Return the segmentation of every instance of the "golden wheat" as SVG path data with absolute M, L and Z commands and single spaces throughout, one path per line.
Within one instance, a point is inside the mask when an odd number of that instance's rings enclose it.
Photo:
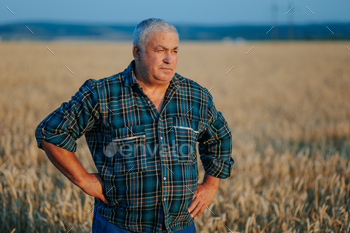
M 228 121 L 233 135 L 233 155 L 235 162 L 231 178 L 223 181 L 208 210 L 195 220 L 198 232 L 345 232 L 350 230 L 349 210 L 350 178 L 350 65 L 350 53 L 345 46 L 349 44 L 345 42 L 276 42 L 272 43 L 253 42 L 241 45 L 214 43 L 180 43 L 178 66 L 179 73 L 196 81 L 211 90 L 217 107 Z M 43 152 L 37 149 L 34 134 L 35 128 L 40 121 L 63 102 L 68 100 L 85 80 L 91 78 L 99 79 L 123 70 L 131 60 L 131 43 L 55 42 L 0 42 L 1 60 L 0 67 L 0 104 L 1 108 L 0 127 L 0 232 L 91 232 L 93 199 L 72 184 L 54 168 Z M 79 140 L 77 154 L 84 167 L 90 172 L 96 171 L 84 140 Z M 203 170 L 200 166 L 200 179 L 203 179 Z M 54 51 L 54 56 L 46 47 Z M 253 45 L 253 50 L 246 54 Z

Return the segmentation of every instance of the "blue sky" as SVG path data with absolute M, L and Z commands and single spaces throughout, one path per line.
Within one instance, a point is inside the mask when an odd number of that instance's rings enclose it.
M 229 0 L 204 1 L 196 0 L 164 1 L 155 0 L 105 1 L 89 1 L 75 0 L 71 1 L 65 0 L 58 1 L 36 0 L 20 0 L 16 1 L 4 0 L 0 0 L 0 24 L 22 22 L 45 21 L 54 21 L 74 23 L 86 23 L 135 24 L 146 18 L 153 17 L 163 18 L 172 23 L 177 24 L 210 24 L 214 25 L 221 24 L 231 25 L 248 24 L 263 24 L 267 25 L 286 24 L 292 22 L 299 24 L 333 22 L 350 22 L 350 0 Z M 294 6 L 294 7 L 287 15 L 286 13 Z

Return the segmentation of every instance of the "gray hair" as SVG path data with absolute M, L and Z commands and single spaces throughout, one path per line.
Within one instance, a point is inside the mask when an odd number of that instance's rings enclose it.
M 138 24 L 134 30 L 133 35 L 133 46 L 138 45 L 143 50 L 145 45 L 147 41 L 147 37 L 153 32 L 157 30 L 159 30 L 163 32 L 176 32 L 177 36 L 178 37 L 179 37 L 177 29 L 171 24 L 168 22 L 162 19 L 154 18 L 151 18 L 144 20 Z

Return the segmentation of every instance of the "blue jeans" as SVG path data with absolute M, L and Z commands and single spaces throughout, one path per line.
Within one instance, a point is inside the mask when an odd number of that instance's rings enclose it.
M 94 213 L 93 221 L 92 226 L 92 233 L 133 233 L 133 232 L 120 228 L 106 220 L 103 216 L 101 216 L 95 208 Z M 190 225 L 190 226 L 182 230 L 174 232 L 175 233 L 196 233 L 196 230 L 194 222 Z

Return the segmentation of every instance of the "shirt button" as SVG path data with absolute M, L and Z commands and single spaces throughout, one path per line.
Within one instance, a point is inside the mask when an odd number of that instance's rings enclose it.
M 163 178 L 165 182 L 166 178 L 166 177 Z
M 166 201 L 166 198 L 164 198 L 164 201 Z

